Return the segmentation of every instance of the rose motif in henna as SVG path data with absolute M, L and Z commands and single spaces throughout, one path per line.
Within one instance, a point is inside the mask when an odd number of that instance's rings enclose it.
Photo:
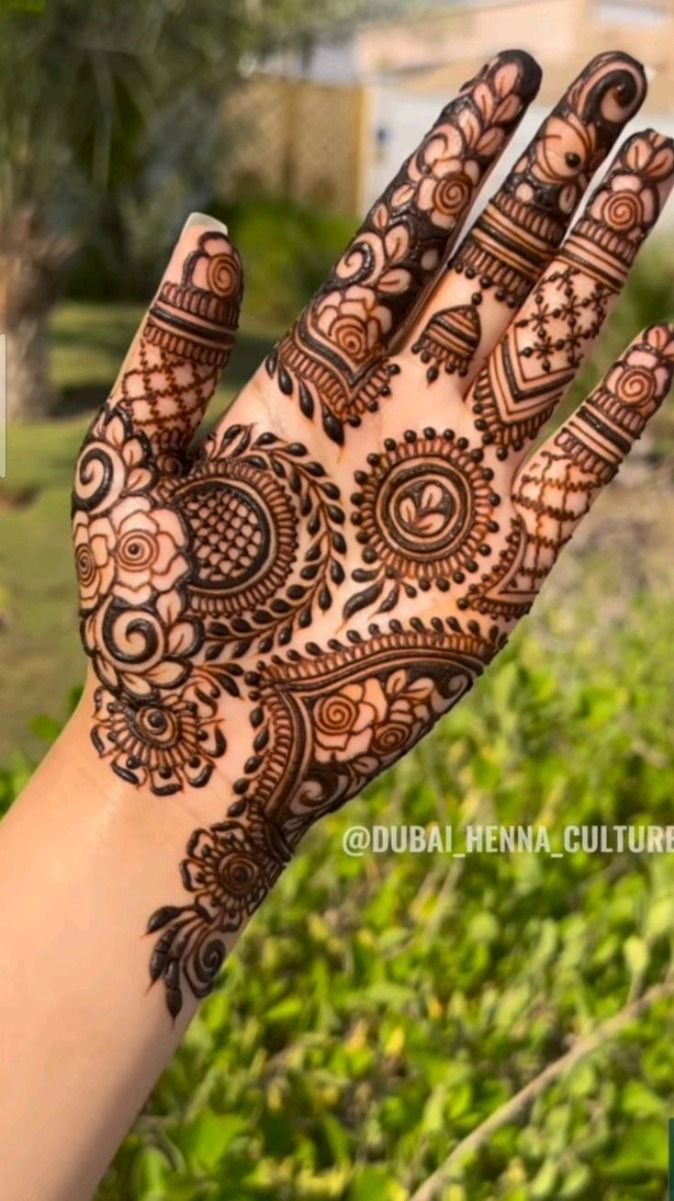
M 310 625 L 314 611 L 330 607 L 333 588 L 345 578 L 340 560 L 346 549 L 338 489 L 302 445 L 234 425 L 209 440 L 196 462 L 190 465 L 184 450 L 231 347 L 241 290 L 238 258 L 222 234 L 205 233 L 185 263 L 179 283 L 165 282 L 151 308 L 132 364 L 89 431 L 78 461 L 73 496 L 73 523 L 83 642 L 100 682 L 92 740 L 120 777 L 164 795 L 184 787 L 205 785 L 225 747 L 221 698 L 239 696 L 237 657 L 249 649 L 265 650 L 287 643 L 295 629 Z

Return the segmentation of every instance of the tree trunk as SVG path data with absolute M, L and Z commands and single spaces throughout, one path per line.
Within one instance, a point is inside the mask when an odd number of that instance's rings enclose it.
M 68 239 L 41 234 L 34 215 L 24 211 L 0 236 L 0 331 L 7 336 L 7 405 L 9 421 L 27 421 L 47 416 L 53 411 L 54 397 L 50 382 L 47 325 L 50 312 L 56 299 L 65 263 L 74 248 Z
M 33 312 L 21 313 L 15 316 L 9 310 L 4 329 L 7 335 L 7 393 L 8 419 L 14 422 L 31 420 L 47 416 L 53 411 L 55 400 L 49 377 L 49 358 L 47 336 L 47 323 L 49 310 L 36 304 Z

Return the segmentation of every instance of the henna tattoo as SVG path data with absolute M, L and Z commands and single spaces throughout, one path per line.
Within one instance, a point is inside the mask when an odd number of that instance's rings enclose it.
M 443 369 L 446 374 L 466 375 L 472 360 L 479 346 L 481 337 L 481 323 L 478 309 L 474 301 L 469 305 L 461 305 L 439 311 L 432 316 L 411 349 L 413 354 L 418 354 L 422 363 L 429 364 L 426 374 L 428 382 L 435 382 Z
M 390 337 L 440 263 L 451 234 L 457 230 L 490 163 L 507 140 L 524 107 L 537 90 L 541 72 L 525 53 L 512 51 L 499 55 L 463 88 L 369 214 L 361 230 L 307 310 L 267 360 L 267 370 L 284 395 L 297 396 L 301 410 L 310 419 L 318 409 L 326 434 L 337 443 L 344 442 L 344 424 L 358 425 L 364 412 L 377 409 L 381 396 L 388 396 L 395 366 L 384 359 Z
M 384 454 L 374 453 L 368 457 L 370 472 L 358 471 L 355 478 L 360 490 L 351 496 L 355 508 L 352 516 L 365 565 L 352 572 L 353 581 L 367 586 L 351 596 L 343 608 L 346 617 L 380 600 L 379 612 L 388 612 L 397 605 L 402 591 L 410 599 L 434 585 L 442 592 L 465 582 L 467 574 L 478 572 L 478 560 L 492 553 L 488 538 L 500 530 L 494 516 L 501 497 L 493 491 L 493 469 L 483 465 L 483 451 L 471 448 L 467 439 L 457 438 L 450 429 L 439 435 L 433 428 L 426 428 L 422 437 L 409 430 L 400 444 L 389 438 L 384 443 Z M 381 600 L 387 582 L 389 589 Z
M 278 826 L 268 820 L 259 804 L 250 802 L 245 823 L 234 819 L 196 830 L 189 840 L 180 870 L 183 886 L 196 897 L 190 905 L 165 906 L 153 913 L 148 922 L 147 933 L 163 932 L 155 943 L 150 962 L 151 984 L 163 979 L 168 1010 L 172 1017 L 177 1017 L 183 1006 L 183 985 L 187 985 L 196 997 L 202 998 L 211 991 L 226 954 L 225 935 L 237 932 L 245 920 L 254 912 L 278 878 L 291 853 Z
M 137 786 L 147 784 L 156 795 L 171 795 L 181 790 L 185 784 L 194 787 L 203 787 L 211 778 L 215 760 L 223 755 L 227 745 L 223 731 L 219 703 L 223 694 L 239 696 L 237 678 L 242 672 L 238 665 L 230 664 L 219 669 L 209 668 L 194 669 L 182 690 L 169 692 L 158 699 L 136 704 L 124 695 L 116 696 L 104 688 L 97 689 L 95 695 L 95 722 L 91 735 L 93 744 L 102 758 L 109 757 L 113 770 L 123 779 Z
M 128 415 L 121 407 L 104 409 L 87 436 L 77 465 L 73 502 L 73 518 L 76 561 L 80 590 L 82 640 L 100 681 L 115 693 L 123 692 L 139 700 L 156 699 L 159 688 L 179 685 L 189 674 L 190 658 L 200 643 L 199 627 L 186 611 L 184 584 L 190 570 L 187 531 L 177 512 L 163 504 L 151 488 L 157 478 L 148 438 L 143 434 L 135 434 Z
M 140 339 L 136 361 L 123 375 L 118 395 L 110 403 L 121 407 L 131 415 L 135 430 L 146 433 L 155 450 L 159 466 L 164 473 L 184 470 L 184 447 L 197 427 L 216 388 L 220 371 L 228 361 L 234 341 L 242 295 L 242 271 L 238 254 L 221 232 L 206 232 L 199 239 L 197 249 L 186 257 L 180 283 L 165 281 L 149 311 Z
M 289 444 L 270 432 L 254 437 L 252 427 L 233 425 L 211 439 L 187 479 L 167 483 L 168 494 L 182 509 L 189 529 L 193 569 L 187 584 L 192 608 L 208 621 L 205 628 L 206 659 L 218 658 L 226 649 L 239 656 L 255 645 L 264 652 L 288 643 L 296 629 L 310 625 L 315 607 L 325 612 L 333 602 L 333 588 L 345 579 L 340 560 L 346 550 L 339 490 L 319 463 L 309 458 L 305 447 L 298 443 Z M 298 554 L 302 564 L 294 571 Z M 300 536 L 305 543 L 300 552 Z
M 428 365 L 427 378 L 432 383 L 441 373 L 466 375 L 480 342 L 479 307 L 487 293 L 514 311 L 520 307 L 560 245 L 569 219 L 598 166 L 626 122 L 633 116 L 646 94 L 642 68 L 626 54 L 599 54 L 586 68 L 545 121 L 495 197 L 491 199 L 446 269 L 474 283 L 470 303 L 444 309 L 434 314 L 411 349 Z
M 468 599 L 458 605 L 492 617 L 513 620 L 528 612 L 544 579 L 602 487 L 612 479 L 627 453 L 671 388 L 674 377 L 674 330 L 662 323 L 646 330 L 639 341 L 633 343 L 597 388 L 523 470 L 512 498 L 516 513 L 506 545 L 493 569 L 468 587 Z
M 512 450 L 520 451 L 547 421 L 572 380 L 589 347 L 601 329 L 610 302 L 620 290 L 639 247 L 659 215 L 663 190 L 670 183 L 674 169 L 674 153 L 671 140 L 649 130 L 630 139 L 619 153 L 606 179 L 596 190 L 554 264 L 546 272 L 518 318 L 504 335 L 475 381 L 467 400 L 484 444 L 496 443 L 498 458 L 505 459 Z
M 510 449 L 521 450 L 549 418 L 574 377 L 584 357 L 584 348 L 595 340 L 602 327 L 613 291 L 603 283 L 564 263 L 557 269 L 548 271 L 543 281 L 535 290 L 527 308 L 527 315 L 517 321 L 495 350 L 474 384 L 472 410 L 476 417 L 475 428 L 483 434 L 483 443 L 498 442 L 498 457 L 505 459 Z
M 526 611 L 555 557 L 664 394 L 674 373 L 674 332 L 664 325 L 647 331 L 596 391 L 521 473 L 505 521 L 496 517 L 512 472 L 498 463 L 538 430 L 579 364 L 656 213 L 674 167 L 672 143 L 650 132 L 628 142 L 614 166 L 465 403 L 482 441 L 429 427 L 384 440 L 356 472 L 350 524 L 346 522 L 339 489 L 320 461 L 320 450 L 241 423 L 220 427 L 193 456 L 188 445 L 231 346 L 240 296 L 239 261 L 222 234 L 203 234 L 178 281 L 161 286 L 119 385 L 88 433 L 76 470 L 73 513 L 83 641 L 97 677 L 92 745 L 122 779 L 162 796 L 207 784 L 234 739 L 226 721 L 233 708 L 251 722 L 225 819 L 194 831 L 180 868 L 186 903 L 161 906 L 149 919 L 151 982 L 163 985 L 170 1014 L 179 1015 L 186 990 L 200 998 L 210 991 L 233 937 L 263 900 L 313 821 L 342 804 L 413 746 L 461 698 L 505 642 L 508 623 Z M 336 441 L 386 394 L 399 367 L 384 357 L 391 334 L 433 272 L 495 151 L 505 140 L 535 83 L 530 60 L 515 51 L 501 56 L 460 94 L 384 196 L 329 282 L 268 362 L 269 375 Z M 641 76 L 624 58 L 601 56 L 546 126 L 541 145 L 521 159 L 510 182 L 462 251 L 461 270 L 477 280 L 471 302 L 434 314 L 415 347 L 433 380 L 442 370 L 465 374 L 481 338 L 479 300 L 490 289 L 505 304 L 518 302 L 561 236 L 560 230 L 603 145 L 640 99 Z M 364 609 L 386 613 L 432 589 L 448 595 L 444 615 L 365 624 Z M 554 143 L 572 135 L 580 146 L 560 161 Z M 315 622 L 322 643 L 297 641 Z M 352 544 L 351 583 L 347 591 L 345 567 Z
M 105 411 L 93 427 L 78 464 L 74 497 L 74 532 L 81 601 L 83 643 L 104 688 L 97 696 L 97 721 L 92 734 L 96 748 L 122 777 L 164 794 L 178 790 L 184 781 L 196 787 L 207 782 L 226 744 L 218 704 L 223 694 L 236 695 L 233 660 L 253 647 L 264 652 L 288 643 L 294 632 L 311 624 L 314 610 L 326 611 L 333 602 L 333 588 L 345 579 L 341 559 L 346 550 L 338 488 L 300 443 L 287 443 L 270 432 L 255 436 L 251 427 L 233 425 L 210 439 L 189 475 L 173 474 L 158 482 L 147 437 L 134 434 L 128 415 L 120 407 Z
M 180 284 L 165 283 L 149 313 L 131 363 L 114 394 L 91 426 L 78 460 L 73 497 L 73 522 L 83 641 L 101 685 L 95 697 L 94 746 L 122 778 L 162 795 L 206 784 L 226 747 L 221 699 L 239 695 L 237 657 L 250 649 L 268 651 L 311 623 L 315 611 L 327 611 L 345 574 L 340 561 L 346 550 L 338 488 L 302 445 L 237 424 L 210 438 L 200 456 L 190 465 L 185 448 L 231 345 L 240 293 L 237 258 L 223 235 L 207 233 L 186 260 Z
M 555 444 L 581 471 L 591 473 L 598 486 L 605 484 L 614 476 L 633 442 L 640 437 L 646 424 L 669 392 L 674 375 L 674 339 L 671 328 L 661 324 L 650 327 L 615 365 L 602 384 L 579 408 L 556 435 Z
M 189 906 L 164 906 L 149 919 L 148 934 L 161 932 L 150 961 L 151 982 L 164 979 L 168 1009 L 175 1018 L 182 1006 L 184 984 L 199 998 L 211 990 L 226 953 L 226 934 L 234 934 L 265 897 L 307 830 L 320 816 L 342 805 L 362 788 L 365 783 L 405 754 L 467 691 L 506 639 L 495 626 L 485 635 L 473 621 L 464 632 L 455 618 L 425 624 L 415 619 L 407 629 L 392 620 L 386 633 L 373 624 L 366 639 L 351 631 L 346 644 L 333 639 L 326 651 L 310 643 L 307 656 L 289 652 L 285 660 L 276 655 L 247 675 L 255 751 L 234 790 L 240 795 L 229 807 L 229 820 L 192 835 L 181 870 L 184 886 L 197 897 Z

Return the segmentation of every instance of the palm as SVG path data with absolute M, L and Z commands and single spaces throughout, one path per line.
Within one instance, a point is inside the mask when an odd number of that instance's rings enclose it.
M 674 339 L 665 325 L 648 331 L 579 412 L 531 457 L 530 448 L 590 348 L 638 246 L 655 218 L 674 168 L 672 145 L 655 133 L 637 135 L 623 150 L 562 251 L 557 250 L 567 221 L 602 155 L 642 95 L 641 75 L 631 61 L 603 55 L 575 83 L 442 275 L 437 272 L 480 179 L 522 110 L 533 86 L 530 61 L 514 52 L 491 64 L 449 109 L 379 202 L 331 278 L 195 456 L 186 451 L 229 349 L 240 293 L 239 261 L 223 234 L 201 233 L 177 278 L 164 282 L 117 392 L 91 430 L 78 466 L 75 513 L 85 644 L 98 677 L 93 743 L 121 777 L 161 794 L 206 784 L 223 761 L 235 795 L 225 821 L 193 836 L 182 871 L 194 903 L 157 910 L 149 928 L 161 932 L 150 972 L 165 979 L 171 1012 L 180 1009 L 182 976 L 199 996 L 210 987 L 228 940 L 266 893 L 309 825 L 409 749 L 467 691 L 529 606 L 564 543 L 668 389 L 674 357 Z

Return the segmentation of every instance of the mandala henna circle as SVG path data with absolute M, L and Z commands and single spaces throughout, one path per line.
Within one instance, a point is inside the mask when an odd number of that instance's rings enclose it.
M 298 546 L 297 516 L 287 492 L 270 473 L 260 471 L 246 463 L 234 461 L 211 464 L 211 470 L 177 489 L 176 495 L 189 528 L 195 568 L 188 587 L 193 608 L 202 615 L 234 617 L 264 603 L 284 586 L 292 570 Z
M 142 704 L 133 704 L 98 688 L 95 698 L 97 720 L 92 735 L 94 744 L 101 754 L 111 755 L 114 770 L 122 777 L 135 785 L 148 778 L 156 795 L 171 795 L 181 790 L 186 779 L 193 787 L 201 787 L 209 780 L 213 770 L 213 760 L 223 754 L 226 747 L 224 736 L 215 723 L 204 721 L 205 714 L 196 702 L 184 694 Z
M 481 450 L 471 450 L 466 438 L 455 439 L 452 430 L 439 434 L 428 428 L 422 438 L 408 430 L 404 442 L 385 441 L 385 453 L 369 456 L 370 471 L 355 473 L 359 491 L 351 496 L 355 507 L 352 517 L 366 567 L 355 570 L 352 579 L 370 586 L 347 602 L 347 615 L 380 598 L 386 580 L 394 581 L 393 588 L 381 606 L 385 609 L 396 603 L 400 586 L 411 597 L 435 584 L 445 592 L 451 583 L 463 584 L 467 573 L 477 572 L 479 558 L 490 553 L 488 537 L 499 529 L 493 512 L 500 499 L 492 490 L 492 470 L 483 466 Z

